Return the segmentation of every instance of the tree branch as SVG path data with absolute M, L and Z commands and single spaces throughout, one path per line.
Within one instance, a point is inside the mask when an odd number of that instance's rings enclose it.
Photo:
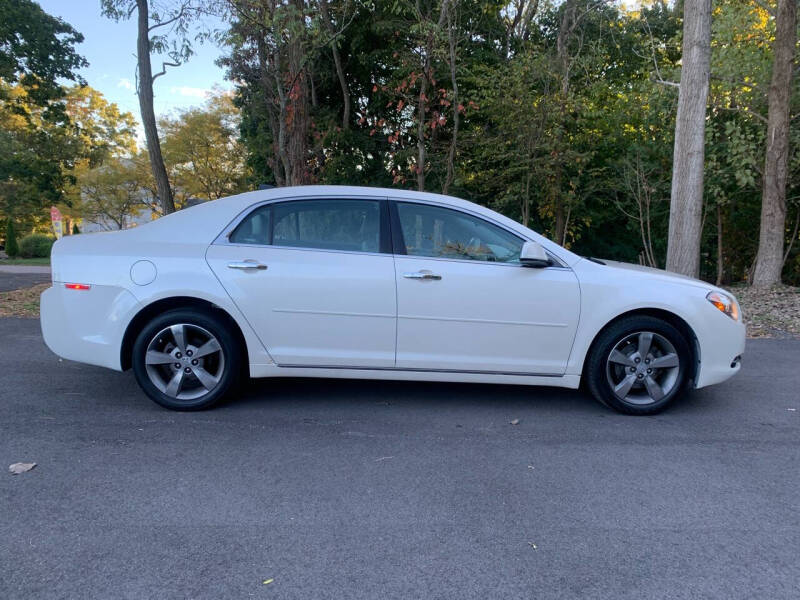
M 165 74 L 167 67 L 179 67 L 182 63 L 165 61 L 166 62 L 162 62 L 162 70 L 159 72 L 153 75 L 151 81 L 155 81 L 159 77 Z

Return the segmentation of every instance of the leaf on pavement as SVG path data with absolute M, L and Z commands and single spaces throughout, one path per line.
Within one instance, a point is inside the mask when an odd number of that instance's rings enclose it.
M 514 420 L 510 421 L 510 424 L 514 425 L 518 425 L 520 421 L 519 419 L 512 419 Z
M 9 466 L 9 472 L 14 475 L 21 474 L 29 471 L 35 467 L 37 463 L 14 463 Z

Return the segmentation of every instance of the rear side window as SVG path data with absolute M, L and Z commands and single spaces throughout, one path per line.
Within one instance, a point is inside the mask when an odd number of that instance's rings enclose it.
M 380 249 L 381 211 L 379 202 L 372 200 L 345 200 L 310 200 L 282 202 L 258 208 L 245 218 L 229 238 L 232 243 L 258 244 L 291 247 L 378 253 Z
M 271 206 L 267 205 L 257 208 L 244 219 L 234 231 L 229 238 L 232 243 L 268 245 L 270 243 L 271 227 Z

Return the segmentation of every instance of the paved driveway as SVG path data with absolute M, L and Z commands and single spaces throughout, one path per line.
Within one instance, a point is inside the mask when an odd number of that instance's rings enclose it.
M 37 284 L 51 281 L 50 267 L 28 266 L 8 266 L 0 265 L 0 292 L 2 292 L 31 287 Z
M 252 383 L 242 399 L 212 412 L 182 414 L 163 411 L 140 394 L 131 375 L 59 361 L 44 348 L 36 321 L 0 318 L 0 454 L 3 470 L 14 461 L 36 461 L 40 465 L 23 476 L 0 475 L 0 598 L 251 598 L 334 599 L 763 598 L 797 598 L 800 584 L 800 341 L 749 341 L 743 372 L 730 382 L 697 393 L 660 417 L 636 418 L 615 415 L 576 391 L 498 386 L 292 380 Z

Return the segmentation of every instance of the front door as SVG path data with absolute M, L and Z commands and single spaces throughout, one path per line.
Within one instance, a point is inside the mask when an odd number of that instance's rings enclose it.
M 388 210 L 385 200 L 327 198 L 319 199 L 282 201 L 257 207 L 240 223 L 225 242 L 212 244 L 207 253 L 207 261 L 274 359 L 280 366 L 393 367 L 395 350 L 396 296 L 393 259 L 385 232 L 388 228 Z
M 398 313 L 396 367 L 410 369 L 557 375 L 564 374 L 575 335 L 579 313 L 580 291 L 575 274 L 568 268 L 530 268 L 519 265 L 519 255 L 524 240 L 508 230 L 474 215 L 453 209 L 409 202 L 397 202 L 393 208 L 394 216 Z

